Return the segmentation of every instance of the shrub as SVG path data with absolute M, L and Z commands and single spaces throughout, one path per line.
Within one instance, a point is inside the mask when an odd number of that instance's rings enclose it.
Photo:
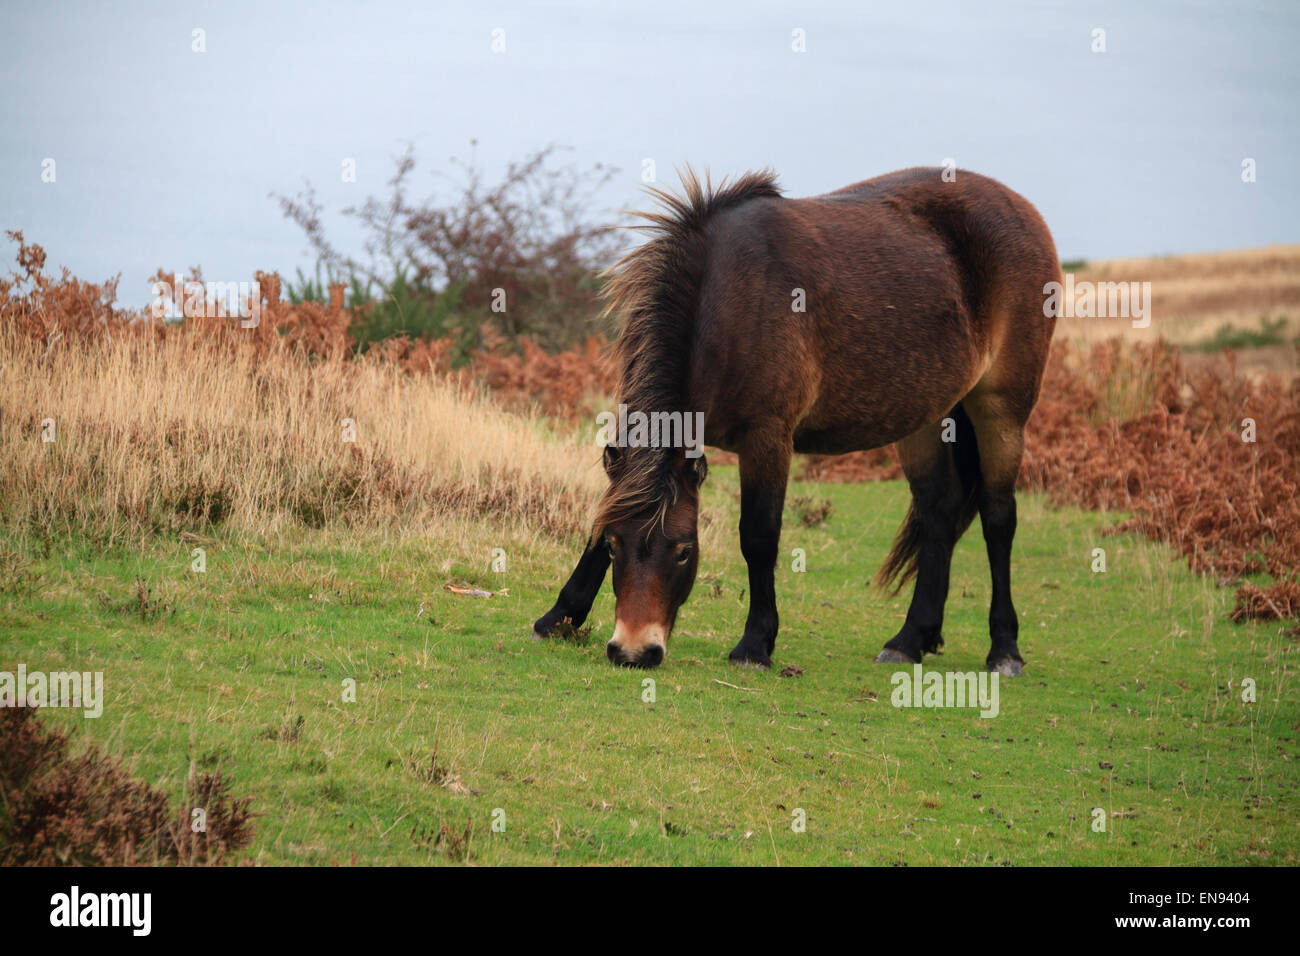
M 130 776 L 120 761 L 87 746 L 76 758 L 68 755 L 68 738 L 59 732 L 43 730 L 31 708 L 0 708 L 0 865 L 114 866 L 144 864 L 222 864 L 231 853 L 250 844 L 252 836 L 250 798 L 234 799 L 229 792 L 230 781 L 208 773 L 192 774 L 187 784 L 185 805 L 173 814 L 165 794 Z M 196 834 L 191 824 L 193 807 L 205 811 L 205 830 Z
M 284 215 L 301 227 L 318 258 L 333 274 L 360 277 L 353 293 L 368 298 L 371 285 L 386 291 L 373 300 L 377 313 L 373 334 L 391 334 L 401 328 L 414 335 L 448 335 L 458 328 L 472 341 L 482 323 L 489 320 L 510 339 L 526 335 L 547 349 L 566 346 L 589 337 L 600 312 L 598 273 L 611 261 L 619 241 L 606 225 L 589 219 L 593 197 L 616 172 L 600 164 L 585 170 L 554 165 L 561 148 L 552 145 L 510 163 L 499 181 L 490 185 L 476 160 L 451 160 L 457 175 L 448 200 L 412 199 L 410 179 L 417 165 L 410 148 L 396 160 L 387 198 L 372 197 L 341 212 L 359 223 L 366 234 L 367 259 L 343 254 L 329 241 L 322 223 L 323 210 L 310 183 L 294 198 L 275 194 Z

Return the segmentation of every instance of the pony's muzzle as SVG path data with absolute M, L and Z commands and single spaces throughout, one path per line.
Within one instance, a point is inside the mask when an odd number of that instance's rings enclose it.
M 639 633 L 632 634 L 620 623 L 616 625 L 614 633 L 606 648 L 607 657 L 614 665 L 645 668 L 655 668 L 661 664 L 665 656 L 667 635 L 666 629 L 660 626 L 651 626 L 643 628 Z
M 611 641 L 607 646 L 606 651 L 608 659 L 616 665 L 622 666 L 646 668 L 655 668 L 661 663 L 664 657 L 664 649 L 656 645 L 651 645 L 631 654 L 625 652 Z

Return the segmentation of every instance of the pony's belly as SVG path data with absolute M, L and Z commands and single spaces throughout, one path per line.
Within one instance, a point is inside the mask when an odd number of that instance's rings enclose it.
M 899 433 L 891 429 L 876 427 L 862 427 L 851 429 L 818 429 L 796 430 L 793 440 L 794 452 L 802 454 L 835 455 L 874 449 L 891 444 L 911 432 Z
M 942 419 L 961 399 L 968 390 L 965 382 L 939 382 L 932 379 L 912 386 L 884 389 L 864 385 L 851 402 L 833 396 L 844 395 L 848 390 L 825 395 L 802 421 L 794 427 L 794 451 L 811 454 L 841 454 L 886 446 Z

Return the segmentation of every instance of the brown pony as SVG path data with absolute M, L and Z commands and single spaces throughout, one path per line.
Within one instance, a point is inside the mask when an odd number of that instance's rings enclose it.
M 784 199 L 771 173 L 752 173 L 715 189 L 686 169 L 682 198 L 654 189 L 665 211 L 643 215 L 653 236 L 612 268 L 607 303 L 627 320 L 619 342 L 620 402 L 643 414 L 703 412 L 706 443 L 738 454 L 741 489 L 740 545 L 748 567 L 750 603 L 744 632 L 729 659 L 769 667 L 779 625 L 773 579 L 792 453 L 837 454 L 895 443 L 912 495 L 911 508 L 877 579 L 881 585 L 917 579 L 906 620 L 876 660 L 913 663 L 939 648 L 952 548 L 979 512 L 992 576 L 988 668 L 1010 676 L 1021 672 L 1017 616 L 1010 593 L 1010 556 L 1016 524 L 1015 486 L 1022 455 L 1024 426 L 1035 404 L 1055 320 L 1044 294 L 1062 275 L 1050 231 L 1030 202 L 993 180 L 970 172 L 922 168 L 902 170 L 813 198 Z M 612 562 L 616 623 L 606 654 L 617 664 L 653 667 L 661 663 L 678 610 L 691 591 L 698 563 L 697 514 L 705 461 L 696 450 L 642 442 L 633 447 L 605 446 L 604 464 L 610 481 L 584 552 L 553 608 L 534 625 L 534 636 L 548 635 L 562 622 L 582 624 Z

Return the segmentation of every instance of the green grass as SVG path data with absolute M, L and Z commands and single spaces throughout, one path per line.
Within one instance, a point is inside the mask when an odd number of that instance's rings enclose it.
M 1271 320 L 1265 316 L 1260 316 L 1258 330 L 1237 327 L 1227 324 L 1220 326 L 1211 337 L 1201 342 L 1188 344 L 1182 347 L 1190 351 L 1212 353 L 1230 349 L 1238 350 L 1287 344 L 1286 329 L 1289 321 L 1283 315 Z M 1300 345 L 1300 335 L 1291 340 L 1292 344 Z
M 1166 549 L 1129 537 L 1102 537 L 1108 516 L 1047 509 L 1039 498 L 1023 498 L 1014 572 L 1027 672 L 1000 685 L 1000 716 L 982 720 L 974 710 L 892 708 L 889 666 L 871 660 L 901 622 L 906 596 L 886 597 L 867 586 L 906 508 L 904 485 L 795 485 L 790 496 L 833 501 L 830 517 L 808 528 L 789 514 L 777 578 L 782 625 L 772 672 L 735 669 L 725 659 L 744 625 L 746 578 L 735 535 L 737 480 L 734 468 L 718 467 L 707 484 L 706 511 L 720 545 L 704 553 L 701 579 L 680 617 L 665 666 L 652 673 L 614 669 L 603 660 L 614 604 L 607 587 L 597 602 L 589 641 L 529 641 L 530 624 L 552 602 L 578 547 L 543 541 L 510 551 L 504 575 L 489 570 L 493 530 L 484 526 L 479 554 L 405 536 L 359 538 L 330 528 L 259 543 L 217 537 L 207 543 L 207 572 L 190 571 L 190 542 L 157 542 L 139 551 L 103 554 L 70 543 L 30 558 L 28 586 L 0 595 L 0 668 L 103 670 L 107 703 L 98 721 L 51 709 L 43 717 L 127 759 L 141 777 L 179 797 L 190 763 L 235 776 L 234 793 L 254 796 L 256 839 L 243 858 L 273 864 L 452 862 L 463 854 L 439 829 L 471 830 L 467 851 L 471 863 L 738 864 L 1296 864 L 1298 856 L 1294 645 L 1276 624 L 1235 626 L 1225 620 L 1231 594 L 1193 575 Z M 946 624 L 947 652 L 928 663 L 945 670 L 980 670 L 987 650 L 987 569 L 977 525 L 958 546 Z M 461 598 L 442 589 L 449 581 L 509 592 L 489 599 Z M 1092 573 L 1093 547 L 1107 549 L 1107 573 Z M 805 548 L 807 572 L 792 573 L 790 551 Z M 1243 678 L 1257 682 L 1257 703 L 1242 703 Z M 1109 814 L 1106 833 L 1090 827 L 1098 806 Z M 341 700 L 346 678 L 357 681 L 357 702 Z M 791 829 L 799 809 L 807 812 L 806 832 Z M 654 680 L 655 703 L 643 702 L 646 679 Z M 778 676 L 788 663 L 802 667 L 802 676 Z M 142 611 L 137 577 L 151 589 Z M 504 833 L 491 828 L 497 810 L 504 812 Z

